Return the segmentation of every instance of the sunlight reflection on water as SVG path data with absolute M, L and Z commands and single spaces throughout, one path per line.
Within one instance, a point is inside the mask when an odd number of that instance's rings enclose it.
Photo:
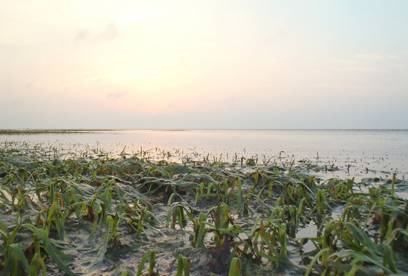
M 396 172 L 403 175 L 408 174 L 408 131 L 358 130 L 192 130 L 178 131 L 156 130 L 124 130 L 122 131 L 104 131 L 80 133 L 12 135 L 0 135 L 0 142 L 10 141 L 25 142 L 32 144 L 52 145 L 59 147 L 83 147 L 100 148 L 106 151 L 116 153 L 120 152 L 126 147 L 126 152 L 136 152 L 143 148 L 144 150 L 158 148 L 168 151 L 182 150 L 186 154 L 196 152 L 202 154 L 222 155 L 223 160 L 230 160 L 236 154 L 248 157 L 258 155 L 259 159 L 277 157 L 280 153 L 288 158 L 315 160 L 322 163 L 335 164 L 341 167 L 345 172 L 349 164 L 351 169 L 350 173 L 359 174 L 364 174 L 368 172 L 372 174 L 379 173 L 387 175 Z

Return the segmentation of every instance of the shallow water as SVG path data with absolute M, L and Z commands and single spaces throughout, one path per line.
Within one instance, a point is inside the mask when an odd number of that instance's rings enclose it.
M 13 135 L 0 135 L 0 142 L 13 141 L 64 147 L 73 147 L 82 148 L 88 146 L 92 148 L 100 148 L 106 151 L 119 153 L 124 149 L 130 153 L 138 151 L 159 148 L 163 150 L 173 152 L 179 150 L 186 154 L 191 153 L 210 154 L 220 157 L 224 160 L 231 160 L 235 154 L 248 157 L 258 155 L 260 160 L 272 158 L 276 158 L 280 155 L 290 159 L 300 160 L 304 159 L 311 160 L 321 165 L 334 164 L 339 167 L 339 171 L 343 174 L 356 177 L 373 176 L 389 176 L 396 172 L 401 179 L 408 175 L 408 130 L 402 130 L 186 130 L 178 131 L 156 130 L 122 130 L 120 131 L 104 131 L 77 133 Z

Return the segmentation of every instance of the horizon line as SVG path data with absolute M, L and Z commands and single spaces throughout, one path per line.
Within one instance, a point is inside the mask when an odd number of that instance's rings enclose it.
M 308 131 L 408 131 L 408 128 L 3 128 L 5 129 L 0 128 L 0 134 L 25 133 L 47 133 L 57 132 L 61 133 L 80 132 L 93 132 L 116 131 L 303 131 L 301 130 Z

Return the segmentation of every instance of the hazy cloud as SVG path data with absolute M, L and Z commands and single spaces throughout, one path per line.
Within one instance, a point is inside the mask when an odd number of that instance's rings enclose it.
M 74 38 L 75 41 L 80 41 L 87 40 L 90 36 L 90 35 L 89 31 L 85 30 L 79 30 L 76 34 Z
M 103 31 L 94 31 L 92 32 L 86 29 L 82 29 L 77 31 L 74 37 L 74 41 L 90 41 L 90 40 L 98 42 L 101 41 L 111 41 L 115 39 L 119 36 L 120 32 L 118 27 L 114 24 L 108 24 L 101 30 Z
M 111 41 L 115 39 L 119 36 L 119 31 L 118 27 L 114 24 L 108 24 L 104 29 L 102 32 L 97 35 L 98 40 L 107 41 Z
M 129 93 L 126 91 L 117 91 L 119 92 L 115 92 L 107 94 L 107 98 L 112 100 L 116 100 L 124 97 L 128 95 Z

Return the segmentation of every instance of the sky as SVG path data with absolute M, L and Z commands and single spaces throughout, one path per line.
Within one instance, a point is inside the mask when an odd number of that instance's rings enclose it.
M 408 1 L 404 0 L 247 0 L 163 1 L 149 0 L 0 0 L 0 128 L 241 128 L 245 129 L 300 128 L 408 128 Z

